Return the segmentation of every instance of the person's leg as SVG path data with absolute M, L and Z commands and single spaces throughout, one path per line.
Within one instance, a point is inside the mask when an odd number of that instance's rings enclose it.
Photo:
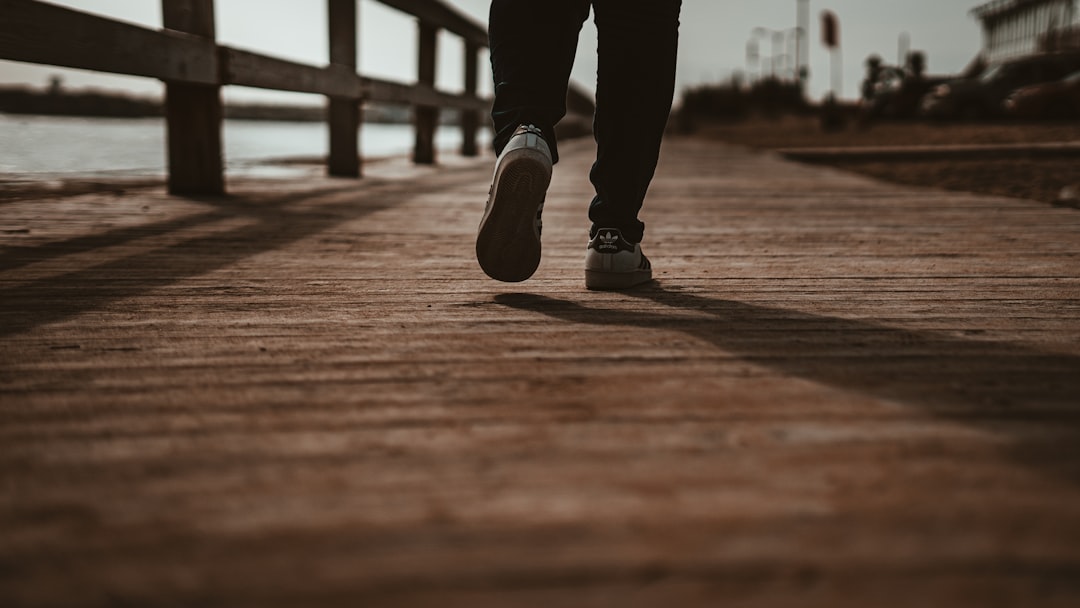
M 476 253 L 478 264 L 488 276 L 501 281 L 514 282 L 526 280 L 536 271 L 541 259 L 541 216 L 557 153 L 553 126 L 565 115 L 567 86 L 581 26 L 589 11 L 589 0 L 492 0 L 489 29 L 491 57 L 495 87 L 495 99 L 492 115 L 495 128 L 494 148 L 498 157 L 487 203 L 477 232 Z
M 591 234 L 602 228 L 617 228 L 630 243 L 639 243 L 645 228 L 638 215 L 657 164 L 661 141 L 670 111 L 674 91 L 679 19 L 681 0 L 594 0 L 593 5 L 599 38 L 598 71 L 594 133 L 598 145 L 597 158 L 590 175 L 597 193 L 588 211 L 592 224 Z
M 495 97 L 492 114 L 495 131 L 493 146 L 497 155 L 501 153 L 519 125 L 531 124 L 541 129 L 552 153 L 553 160 L 557 162 L 558 156 L 553 127 L 566 113 L 566 95 L 569 76 L 576 52 L 578 38 L 582 24 L 589 14 L 589 0 L 492 0 L 490 7 L 489 35 Z

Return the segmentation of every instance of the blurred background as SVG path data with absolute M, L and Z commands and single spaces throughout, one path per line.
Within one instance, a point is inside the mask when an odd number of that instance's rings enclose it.
M 830 57 L 821 44 L 820 11 L 830 10 L 840 18 L 845 61 L 843 96 L 857 97 L 864 58 L 876 53 L 891 61 L 906 47 L 922 50 L 930 60 L 930 70 L 945 73 L 961 71 L 981 49 L 980 22 L 969 13 L 979 2 L 968 0 L 909 0 L 901 3 L 876 0 L 684 0 L 678 81 L 679 89 L 738 77 L 751 78 L 773 73 L 787 75 L 794 67 L 794 42 L 800 7 L 806 17 L 804 47 L 808 55 L 800 58 L 808 69 L 807 92 L 811 99 L 819 99 L 829 91 Z M 326 3 L 291 0 L 216 0 L 218 38 L 222 43 L 306 62 L 326 63 Z M 360 0 L 360 69 L 364 74 L 405 80 L 416 79 L 415 28 L 410 17 L 370 0 Z M 161 92 L 158 82 L 0 61 L 0 77 L 4 82 L 44 86 L 51 74 L 58 74 L 72 87 L 96 86 L 148 93 Z M 146 0 L 58 0 L 58 4 L 153 27 L 161 27 L 160 3 Z M 591 21 L 584 25 L 573 78 L 583 85 L 591 85 L 595 72 L 596 33 Z M 446 37 L 439 68 L 440 83 L 449 89 L 460 86 L 462 69 L 450 37 Z M 448 0 L 450 4 L 480 22 L 486 22 L 489 0 Z M 265 93 L 248 89 L 228 89 L 227 99 L 245 100 L 282 98 L 280 93 Z M 757 57 L 747 55 L 747 45 L 758 45 Z
M 1075 0 L 737 0 L 684 0 L 675 105 L 680 129 L 689 133 L 716 121 L 743 121 L 763 116 L 782 125 L 785 117 L 802 117 L 814 125 L 812 136 L 899 120 L 950 122 L 1076 120 L 1080 115 L 1080 34 Z M 163 86 L 159 81 L 0 60 L 0 173 L 27 175 L 74 171 L 135 173 L 160 172 L 164 162 L 158 118 Z M 267 158 L 320 156 L 326 149 L 321 96 L 229 86 L 222 90 L 227 105 L 226 150 L 230 172 L 276 172 L 260 161 Z M 288 0 L 216 0 L 217 41 L 233 47 L 316 65 L 327 63 L 326 3 Z M 412 17 L 371 0 L 359 0 L 359 72 L 369 76 L 413 84 L 417 78 L 417 30 Z M 405 154 L 411 146 L 408 107 L 367 107 L 362 147 L 365 157 Z M 162 24 L 160 3 L 144 0 L 58 0 L 57 4 L 154 28 Z M 461 92 L 463 83 L 462 40 L 440 33 L 436 85 L 444 91 Z M 590 21 L 583 28 L 573 79 L 590 91 L 596 74 L 596 31 Z M 452 0 L 447 3 L 480 23 L 486 22 L 488 0 Z M 459 144 L 454 113 L 444 112 L 437 145 L 450 150 Z M 102 137 L 125 144 L 106 157 L 96 152 Z M 483 54 L 480 94 L 491 94 L 490 72 Z M 89 133 L 84 146 L 69 137 L 76 128 Z M 758 132 L 749 143 L 762 141 Z

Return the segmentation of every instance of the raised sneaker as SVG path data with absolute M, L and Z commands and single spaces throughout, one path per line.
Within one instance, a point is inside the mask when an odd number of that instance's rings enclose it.
M 497 160 L 494 175 L 485 210 L 479 226 L 476 242 L 476 257 L 483 271 L 491 278 L 506 282 L 519 282 L 528 279 L 538 267 L 541 257 L 541 216 L 546 193 L 552 174 L 552 159 L 549 147 L 543 138 L 541 130 L 531 125 L 523 125 L 518 128 Z
M 598 290 L 612 290 L 625 289 L 648 282 L 652 279 L 652 274 L 650 262 L 641 251 L 640 243 L 632 243 L 625 239 L 619 230 L 614 228 L 601 228 L 589 241 L 586 254 L 585 267 L 585 281 L 587 289 Z

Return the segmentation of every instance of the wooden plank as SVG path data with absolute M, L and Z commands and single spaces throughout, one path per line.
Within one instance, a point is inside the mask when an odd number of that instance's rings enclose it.
M 224 177 L 209 178 L 204 175 L 217 172 L 220 154 L 212 152 L 221 137 L 208 135 L 218 120 L 219 93 L 215 85 L 228 84 L 325 95 L 338 99 L 363 99 L 417 107 L 419 158 L 434 162 L 434 131 L 439 107 L 462 109 L 462 130 L 474 134 L 480 121 L 474 113 L 489 110 L 490 100 L 475 97 L 475 73 L 467 72 L 467 93 L 453 94 L 434 89 L 434 32 L 426 36 L 420 62 L 427 74 L 416 86 L 355 75 L 355 67 L 336 62 L 322 68 L 214 44 L 212 1 L 205 4 L 166 0 L 162 4 L 167 30 L 155 31 L 33 0 L 0 0 L 4 18 L 0 25 L 0 58 L 157 78 L 167 82 L 168 89 L 185 83 L 207 85 L 182 92 L 166 92 L 166 102 L 178 111 L 199 105 L 188 121 L 168 127 L 177 147 L 170 152 L 171 175 L 175 175 L 174 191 L 211 192 L 224 188 Z M 394 8 L 412 12 L 453 32 L 464 33 L 468 48 L 474 50 L 487 43 L 483 29 L 439 2 L 391 2 Z M 331 101 L 328 113 L 336 121 L 360 120 L 360 107 Z M 180 146 L 178 140 L 196 131 L 203 145 Z M 201 35 L 192 36 L 188 30 L 200 24 L 212 26 Z M 463 148 L 468 155 L 475 151 L 474 138 L 467 135 Z M 192 131 L 193 119 L 202 122 L 198 130 Z M 200 167 L 184 167 L 185 162 L 196 162 Z M 54 44 L 55 39 L 64 39 L 66 44 Z M 348 23 L 337 18 L 331 24 Z
M 419 105 L 487 111 L 491 106 L 491 99 L 470 97 L 464 94 L 456 94 L 440 91 L 431 86 L 421 84 L 411 85 L 369 77 L 361 77 L 365 93 L 363 97 L 367 100 L 408 105 Z
M 357 37 L 357 0 L 327 0 L 329 59 L 331 64 L 344 66 L 355 70 L 357 63 L 358 42 Z
M 566 141 L 545 205 L 544 260 L 535 278 L 510 286 L 485 279 L 470 252 L 491 176 L 491 161 L 464 160 L 447 171 L 387 161 L 366 168 L 371 180 L 343 185 L 314 171 L 305 179 L 239 182 L 228 198 L 176 199 L 155 188 L 40 199 L 6 199 L 0 210 L 0 473 L 0 562 L 18 575 L 0 578 L 0 605 L 35 606 L 159 605 L 452 607 L 647 606 L 1075 606 L 1080 604 L 1080 375 L 1080 213 L 1029 201 L 897 186 L 710 142 L 669 138 L 645 207 L 646 248 L 659 281 L 629 293 L 588 293 L 581 284 L 593 142 Z
M 481 119 L 478 110 L 469 109 L 461 111 L 461 122 L 463 141 L 461 152 L 464 156 L 469 157 L 478 155 L 477 135 Z M 480 46 L 467 42 L 464 46 L 463 60 L 464 66 L 464 94 L 471 97 L 476 97 L 478 86 L 479 58 Z
M 370 180 L 345 185 L 322 177 L 237 183 L 228 198 L 176 199 L 157 188 L 3 202 L 0 217 L 0 475 L 11 490 L 0 495 L 0 562 L 18 570 L 0 581 L 0 605 L 137 605 L 461 607 L 636 606 L 1076 606 L 1080 601 L 1080 433 L 1077 404 L 1080 393 L 1080 213 L 1028 201 L 896 186 L 709 142 L 667 139 L 645 209 L 647 250 L 659 282 L 629 293 L 590 293 L 581 286 L 592 141 L 566 141 L 545 206 L 544 261 L 534 279 L 513 286 L 487 280 L 470 254 L 491 174 L 490 161 L 459 161 L 450 171 L 385 162 L 367 168 Z
M 214 6 L 213 0 L 161 0 L 163 23 L 166 28 L 207 39 L 212 42 L 216 39 L 216 28 Z
M 869 162 L 924 161 L 955 159 L 982 160 L 1048 158 L 1080 158 L 1080 143 L 1072 142 L 1052 143 L 949 145 L 862 146 L 856 147 L 809 147 L 776 149 L 777 153 L 793 160 L 815 162 L 858 161 Z
M 412 85 L 370 77 L 359 76 L 347 68 L 332 65 L 321 68 L 222 46 L 223 68 L 223 80 L 227 84 L 318 94 L 342 98 L 351 98 L 407 105 L 424 105 L 485 111 L 490 108 L 491 100 L 440 91 L 429 85 Z
M 415 93 L 408 93 L 409 85 L 373 78 L 362 78 L 331 66 L 319 67 L 225 46 L 220 47 L 222 63 L 220 79 L 217 47 L 205 40 L 175 31 L 156 31 L 33 0 L 0 0 L 5 17 L 0 23 L 0 58 L 199 84 L 228 84 L 354 98 L 369 96 L 378 101 L 440 105 L 451 107 L 484 109 L 491 103 L 487 100 L 472 100 L 463 95 L 439 92 L 432 87 L 422 87 Z M 53 44 L 57 38 L 66 39 L 66 45 Z
M 414 109 L 414 119 L 415 141 L 413 160 L 419 164 L 434 164 L 436 160 L 434 137 L 438 125 L 439 111 L 437 106 L 417 105 Z M 437 55 L 437 40 L 438 28 L 428 22 L 420 21 L 418 25 L 418 85 L 434 87 L 436 77 Z
M 157 31 L 34 0 L 0 0 L 0 58 L 11 60 L 154 78 L 171 81 L 210 85 L 218 83 L 218 61 L 213 41 L 170 31 Z
M 350 177 L 360 177 L 359 143 L 358 139 L 361 119 L 361 110 L 359 100 L 352 98 L 338 98 L 330 96 L 328 103 L 329 150 L 328 157 L 328 173 L 333 176 Z M 328 0 L 328 21 L 329 59 L 331 64 L 355 73 L 357 64 L 357 0 Z
M 447 30 L 462 37 L 466 42 L 482 47 L 486 47 L 488 43 L 487 31 L 485 27 L 442 2 L 435 0 L 377 0 L 383 4 L 415 16 L 420 20 L 438 28 Z
M 168 176 L 169 192 L 176 194 L 221 194 L 225 191 L 222 134 L 223 110 L 219 85 L 194 84 L 166 80 L 165 113 L 167 130 Z M 213 0 L 162 0 L 163 22 L 166 28 L 203 38 L 208 45 L 214 45 L 215 29 Z
M 327 118 L 329 133 L 329 145 L 327 170 L 329 175 L 340 177 L 361 177 L 361 168 L 359 138 L 362 113 L 359 101 L 354 100 L 329 98 L 327 108 Z
M 364 95 L 362 81 L 352 68 L 340 65 L 331 65 L 321 68 L 301 63 L 223 46 L 221 50 L 223 61 L 223 83 L 241 86 L 326 95 L 331 97 L 359 99 Z
M 225 191 L 222 134 L 223 111 L 218 87 L 168 83 L 166 87 L 165 102 L 167 151 L 168 161 L 168 185 L 170 193 L 187 195 L 220 194 Z

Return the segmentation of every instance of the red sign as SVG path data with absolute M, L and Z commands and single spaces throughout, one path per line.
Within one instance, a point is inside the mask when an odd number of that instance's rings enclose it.
M 823 45 L 831 49 L 839 47 L 839 24 L 838 19 L 835 14 L 830 11 L 821 12 Z

